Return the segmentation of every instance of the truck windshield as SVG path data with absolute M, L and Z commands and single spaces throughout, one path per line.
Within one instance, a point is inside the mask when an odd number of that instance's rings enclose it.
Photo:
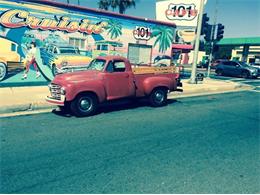
M 89 70 L 95 70 L 102 71 L 104 68 L 106 61 L 107 60 L 96 59 L 94 60 L 89 64 L 88 69 Z

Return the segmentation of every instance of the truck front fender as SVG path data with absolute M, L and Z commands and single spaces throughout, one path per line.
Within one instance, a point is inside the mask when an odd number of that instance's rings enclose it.
M 162 77 L 158 76 L 159 77 L 152 77 L 146 78 L 143 82 L 143 87 L 145 95 L 149 95 L 152 91 L 154 89 L 159 87 L 163 87 L 166 88 L 171 91 L 175 89 L 176 87 L 176 83 L 174 79 L 166 77 Z
M 101 81 L 98 81 L 96 80 L 92 82 L 91 81 L 87 82 L 79 83 L 76 85 L 74 84 L 67 87 L 70 89 L 66 90 L 66 101 L 70 101 L 74 100 L 74 99 L 78 94 L 87 92 L 94 93 L 97 97 L 99 101 L 100 102 L 104 102 L 106 99 L 106 95 L 105 88 Z

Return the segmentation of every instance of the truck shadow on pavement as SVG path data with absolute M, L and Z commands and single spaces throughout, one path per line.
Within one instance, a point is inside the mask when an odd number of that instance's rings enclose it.
M 137 101 L 135 100 L 124 100 L 114 101 L 100 105 L 95 115 L 98 115 L 102 113 L 109 113 L 113 112 L 126 110 L 137 109 L 143 107 L 151 107 L 149 103 L 146 99 L 141 99 Z M 62 111 L 55 109 L 53 109 L 52 112 L 53 113 L 56 115 L 64 117 L 74 117 L 74 115 L 69 111 Z M 168 99 L 167 101 L 167 105 L 169 105 L 177 102 L 177 100 L 172 99 Z

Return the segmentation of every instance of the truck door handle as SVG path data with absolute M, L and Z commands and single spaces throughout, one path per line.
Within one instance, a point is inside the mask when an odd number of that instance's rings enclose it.
M 129 74 L 128 74 L 124 77 L 129 78 Z

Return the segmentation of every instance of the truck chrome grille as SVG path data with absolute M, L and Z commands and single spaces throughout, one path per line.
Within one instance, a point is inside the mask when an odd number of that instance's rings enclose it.
M 57 100 L 61 100 L 61 86 L 60 86 L 56 84 L 51 83 L 49 86 L 49 88 L 51 95 L 52 98 Z

